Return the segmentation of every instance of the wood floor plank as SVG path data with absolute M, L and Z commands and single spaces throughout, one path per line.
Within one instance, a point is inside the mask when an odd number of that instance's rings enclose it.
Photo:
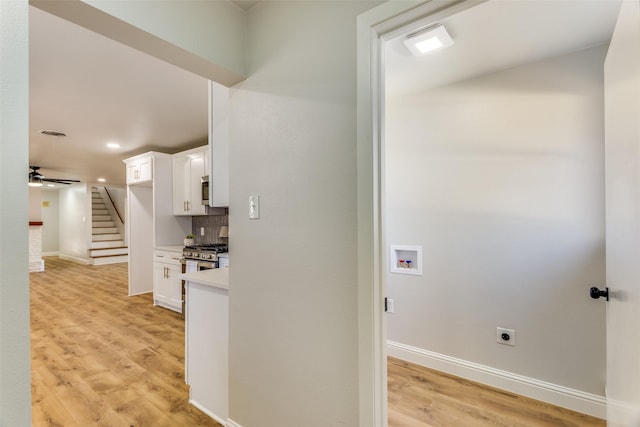
M 389 422 L 389 427 L 421 427 L 425 426 L 442 427 L 490 427 L 605 427 L 606 421 L 494 388 L 426 368 L 394 358 L 388 357 L 388 368 Z
M 33 426 L 118 426 L 219 426 L 219 424 L 188 403 L 188 387 L 184 382 L 184 320 L 180 314 L 153 306 L 151 295 L 127 296 L 127 263 L 101 266 L 85 266 L 51 257 L 45 257 L 46 272 L 30 274 L 31 309 L 32 414 Z

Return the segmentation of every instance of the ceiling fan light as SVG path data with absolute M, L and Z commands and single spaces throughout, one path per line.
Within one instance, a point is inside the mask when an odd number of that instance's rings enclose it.
M 41 179 L 34 177 L 29 177 L 29 179 L 28 186 L 33 187 L 42 187 L 43 183 Z
M 454 44 L 453 40 L 443 25 L 439 24 L 409 35 L 408 35 L 404 41 L 405 46 L 416 56 L 421 56 L 427 53 L 438 51 Z

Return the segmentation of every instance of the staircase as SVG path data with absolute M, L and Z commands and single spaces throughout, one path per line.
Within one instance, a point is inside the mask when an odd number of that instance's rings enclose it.
M 118 231 L 100 193 L 96 187 L 92 187 L 92 241 L 89 252 L 90 259 L 92 265 L 99 265 L 126 262 L 128 262 L 128 249 L 121 235 Z

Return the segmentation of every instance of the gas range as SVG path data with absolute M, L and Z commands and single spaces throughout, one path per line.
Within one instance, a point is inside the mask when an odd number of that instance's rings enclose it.
M 228 252 L 228 245 L 223 243 L 216 243 L 214 244 L 204 244 L 188 246 L 184 247 L 183 252 L 183 256 L 184 260 L 209 261 L 213 262 L 217 261 L 219 253 L 224 253 Z

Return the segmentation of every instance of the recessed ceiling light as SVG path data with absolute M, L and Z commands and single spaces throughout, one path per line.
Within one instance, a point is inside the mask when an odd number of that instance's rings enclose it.
M 58 137 L 66 137 L 67 135 L 66 133 L 58 131 L 52 130 L 41 130 L 40 133 L 44 135 Z
M 114 142 L 110 142 L 106 144 L 108 148 L 115 149 L 120 148 L 120 144 Z
M 104 178 L 98 178 L 98 180 L 97 178 L 98 182 L 106 182 L 106 179 Z
M 416 56 L 421 56 L 428 53 L 443 49 L 452 45 L 454 42 L 443 25 L 439 24 L 409 35 L 408 35 L 404 41 L 405 46 Z
M 53 184 L 47 184 L 48 187 L 55 187 L 55 185 Z

